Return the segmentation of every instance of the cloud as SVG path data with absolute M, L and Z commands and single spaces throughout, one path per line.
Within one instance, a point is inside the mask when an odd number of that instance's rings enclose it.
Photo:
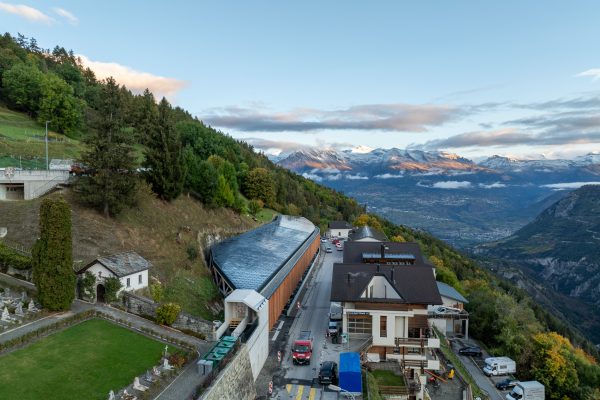
M 600 185 L 600 182 L 569 182 L 565 183 L 561 183 L 542 185 L 542 187 L 546 187 L 556 190 L 558 190 L 577 189 L 585 185 Z
M 386 174 L 382 174 L 376 175 L 373 177 L 376 179 L 394 179 L 403 178 L 403 174 L 402 173 L 396 174 L 384 173 Z
M 594 69 L 590 69 L 577 74 L 576 77 L 592 77 L 594 82 L 600 78 L 600 68 L 596 68 Z
M 351 180 L 365 180 L 370 179 L 366 176 L 364 176 L 360 174 L 353 175 L 351 174 L 347 174 L 343 176 L 346 177 L 344 178 Z
M 478 185 L 482 188 L 487 189 L 499 188 L 503 188 L 507 186 L 508 185 L 498 182 L 497 182 L 490 184 L 485 184 L 481 183 Z
M 341 179 L 342 178 L 342 174 L 337 173 L 339 174 L 329 175 L 323 178 L 329 181 L 336 181 Z
M 471 182 L 465 181 L 439 181 L 441 182 L 436 182 L 431 185 L 424 184 L 420 182 L 417 183 L 417 186 L 439 189 L 467 189 L 472 187 Z
M 304 178 L 312 180 L 316 182 L 322 182 L 323 178 L 320 176 L 315 174 L 303 173 L 302 175 Z
M 57 7 L 53 8 L 53 10 L 56 14 L 62 17 L 68 21 L 71 25 L 78 25 L 79 21 L 79 20 L 75 15 L 68 11 L 64 9 L 59 7 Z
M 323 130 L 355 130 L 368 131 L 373 130 L 407 132 L 422 132 L 427 131 L 429 127 L 441 125 L 461 115 L 463 111 L 455 107 L 439 105 L 381 104 L 368 104 L 333 110 L 323 110 L 303 108 L 281 113 L 268 113 L 254 108 L 230 107 L 212 110 L 200 118 L 213 126 L 230 128 L 244 131 L 279 132 L 283 131 L 304 132 Z
M 156 98 L 167 97 L 171 102 L 177 93 L 188 85 L 188 83 L 177 79 L 164 77 L 145 72 L 138 71 L 130 67 L 112 62 L 107 62 L 93 61 L 83 55 L 79 55 L 84 66 L 89 68 L 95 73 L 97 78 L 102 79 L 113 77 L 118 83 L 126 86 L 130 90 L 137 93 L 141 93 L 147 88 L 154 94 Z
M 282 152 L 288 152 L 300 150 L 305 149 L 310 149 L 313 147 L 310 145 L 302 144 L 297 142 L 285 141 L 280 141 L 261 138 L 253 137 L 240 139 L 258 149 L 266 151 L 269 150 L 278 150 Z
M 24 5 L 19 4 L 19 5 L 1 2 L 0 3 L 0 10 L 9 13 L 14 14 L 33 22 L 39 22 L 44 23 L 50 25 L 55 22 L 55 20 L 41 11 L 35 8 Z

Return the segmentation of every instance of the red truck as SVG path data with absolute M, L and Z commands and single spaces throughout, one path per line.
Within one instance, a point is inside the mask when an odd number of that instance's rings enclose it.
M 292 349 L 293 364 L 303 364 L 310 365 L 312 356 L 313 339 L 312 338 L 311 331 L 301 331 L 298 337 L 294 342 Z

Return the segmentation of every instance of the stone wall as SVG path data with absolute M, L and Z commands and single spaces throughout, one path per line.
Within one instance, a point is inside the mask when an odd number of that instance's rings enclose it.
M 199 317 L 194 316 L 181 312 L 172 327 L 177 329 L 188 330 L 204 335 L 207 341 L 215 341 L 215 332 L 214 325 L 211 321 L 207 321 Z M 123 292 L 122 304 L 128 312 L 141 316 L 147 316 L 156 317 L 156 309 L 161 305 L 149 299 L 127 292 Z
M 255 389 L 250 360 L 248 347 L 244 344 L 239 348 L 238 352 L 225 367 L 213 382 L 201 396 L 198 400 L 221 400 L 225 399 L 248 400 L 252 400 L 256 398 L 257 394 Z

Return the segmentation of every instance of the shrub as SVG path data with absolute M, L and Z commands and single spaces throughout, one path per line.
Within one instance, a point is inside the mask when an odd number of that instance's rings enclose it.
M 193 243 L 191 243 L 187 246 L 186 250 L 188 257 L 189 260 L 193 262 L 194 261 L 197 259 L 198 255 L 198 251 L 196 247 Z
M 115 277 L 111 277 L 104 279 L 105 293 L 105 297 L 107 302 L 113 302 L 117 300 L 117 294 L 122 289 L 122 285 L 119 279 Z
M 174 353 L 169 356 L 169 363 L 174 366 L 178 368 L 180 368 L 185 364 L 186 360 L 185 356 L 179 353 Z
M 95 289 L 96 277 L 91 273 L 86 271 L 83 277 L 79 281 L 79 286 L 80 292 L 85 299 L 89 301 L 93 301 L 95 294 Z
M 11 266 L 16 269 L 22 270 L 26 270 L 32 268 L 32 262 L 31 258 L 21 255 L 12 250 L 2 243 L 0 243 L 0 267 L 9 268 L 7 267 Z
M 158 324 L 162 324 L 170 326 L 174 323 L 178 316 L 181 310 L 181 308 L 178 304 L 174 303 L 165 303 L 157 308 L 156 313 L 156 321 Z
M 149 287 L 150 293 L 151 296 L 154 302 L 160 302 L 161 299 L 163 294 L 163 288 L 161 283 L 157 278 L 153 277 L 152 278 L 152 282 Z
M 248 207 L 249 211 L 252 215 L 256 215 L 263 207 L 264 205 L 262 201 L 258 199 L 253 199 L 248 202 Z

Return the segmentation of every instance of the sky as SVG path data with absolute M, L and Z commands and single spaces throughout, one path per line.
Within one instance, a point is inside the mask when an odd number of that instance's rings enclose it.
M 101 1 L 48 1 L 0 2 L 0 31 L 35 37 L 42 48 L 53 48 L 56 44 L 72 50 L 101 78 L 111 76 L 137 93 L 147 87 L 216 128 L 269 153 L 315 147 L 341 149 L 359 146 L 448 151 L 475 159 L 496 154 L 525 158 L 569 158 L 600 150 L 600 2 L 596 1 L 319 1 Z

